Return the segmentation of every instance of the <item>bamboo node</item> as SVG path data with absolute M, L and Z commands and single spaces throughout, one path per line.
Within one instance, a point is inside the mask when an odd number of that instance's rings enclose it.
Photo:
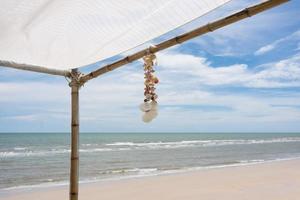
M 156 45 L 151 45 L 148 49 L 147 48 L 146 55 L 149 54 L 156 53 L 158 51 L 158 47 Z
M 71 78 L 70 76 L 71 81 L 69 82 L 69 86 L 72 87 L 74 86 L 77 87 L 75 86 L 79 87 L 83 86 L 84 82 L 80 80 L 82 79 L 81 78 L 85 75 L 84 74 L 80 72 L 76 69 L 73 69 L 71 72 Z
M 79 157 L 72 157 L 71 160 L 79 160 Z
M 107 65 L 106 68 L 107 73 L 108 72 L 111 71 L 110 66 L 111 65 Z
M 128 56 L 126 58 L 125 56 L 125 60 L 129 63 L 133 61 L 131 61 L 129 56 Z
M 210 23 L 207 24 L 207 29 L 211 32 L 215 31 L 213 30 Z
M 73 86 L 77 87 L 75 86 L 80 87 L 81 85 L 81 83 L 77 81 L 72 80 L 69 84 L 70 87 L 75 87 Z
M 181 42 L 180 41 L 180 37 L 178 36 L 176 37 L 175 38 L 176 43 L 180 44 Z
M 250 10 L 247 8 L 245 8 L 244 11 L 248 17 L 251 17 L 252 16 Z

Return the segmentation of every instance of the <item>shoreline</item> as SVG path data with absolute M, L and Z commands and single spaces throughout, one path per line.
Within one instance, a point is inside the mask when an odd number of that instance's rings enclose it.
M 155 180 L 172 178 L 181 177 L 191 176 L 191 174 L 208 174 L 213 172 L 232 171 L 243 169 L 252 168 L 263 168 L 266 166 L 275 165 L 273 166 L 282 165 L 288 165 L 292 163 L 297 164 L 298 168 L 300 167 L 300 157 L 294 158 L 289 158 L 270 160 L 265 161 L 261 162 L 243 163 L 234 164 L 226 165 L 213 166 L 201 167 L 197 167 L 197 169 L 181 171 L 176 171 L 169 173 L 165 173 L 146 175 L 141 176 L 127 177 L 112 179 L 98 180 L 85 182 L 81 182 L 80 187 L 83 192 L 91 188 L 104 187 L 114 187 L 121 184 L 133 184 L 136 182 L 147 182 Z M 15 189 L 1 190 L 5 193 L 0 192 L 0 199 L 7 200 L 13 200 L 21 198 L 26 198 L 27 195 L 29 199 L 34 199 L 34 195 L 40 196 L 40 194 L 48 194 L 51 196 L 52 193 L 58 193 L 64 197 L 68 194 L 68 183 L 61 185 L 56 185 L 35 187 L 19 189 L 19 188 Z M 59 198 L 58 196 L 54 198 Z M 97 192 L 97 189 L 94 190 Z M 300 188 L 300 182 L 299 185 Z
M 158 176 L 173 175 L 185 173 L 194 172 L 205 170 L 236 167 L 261 164 L 268 163 L 285 161 L 294 160 L 300 160 L 300 157 L 290 157 L 288 158 L 278 158 L 271 160 L 264 160 L 260 159 L 252 160 L 248 160 L 227 164 L 213 165 L 193 167 L 189 167 L 178 169 L 159 171 L 156 173 L 149 174 L 131 175 L 118 176 L 101 179 L 101 177 L 93 180 L 89 179 L 79 181 L 79 184 L 83 185 L 88 184 L 102 183 L 120 181 L 125 180 L 136 179 L 140 179 L 142 178 Z M 25 192 L 29 191 L 29 192 L 42 189 L 46 190 L 52 188 L 58 188 L 65 187 L 69 185 L 69 181 L 65 181 L 61 182 L 47 182 L 39 184 L 31 185 L 23 185 L 5 188 L 0 188 L 0 198 L 3 194 L 13 192 Z M 151 168 L 145 168 L 148 169 L 153 169 Z

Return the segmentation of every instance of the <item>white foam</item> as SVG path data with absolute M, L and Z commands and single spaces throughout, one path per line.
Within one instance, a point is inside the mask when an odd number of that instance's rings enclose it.
M 222 140 L 195 140 L 187 141 L 165 142 L 161 142 L 163 141 L 155 142 L 144 142 L 139 143 L 131 142 L 118 142 L 106 144 L 106 146 L 128 147 L 132 148 L 133 149 L 161 149 L 182 148 L 186 147 L 217 146 L 233 145 L 237 145 L 262 144 L 277 143 L 296 142 L 300 142 L 300 138 L 298 137 L 294 137 L 296 138 L 284 138 L 262 139 L 259 140 L 255 139 L 244 139 Z
M 25 147 L 14 147 L 14 150 L 19 151 L 25 150 L 27 148 Z
M 113 151 L 113 149 L 109 148 L 96 148 L 92 149 L 81 149 L 78 151 L 88 153 L 96 152 L 100 152 Z
M 102 174 L 124 174 L 133 173 L 142 175 L 144 174 L 148 174 L 158 171 L 158 168 L 131 168 L 127 169 L 129 168 L 125 168 L 123 169 L 117 169 L 109 170 L 99 173 Z
M 238 161 L 241 163 L 254 163 L 263 162 L 266 160 L 260 159 L 255 159 L 251 160 L 244 160 Z
M 43 153 L 39 152 L 34 152 L 30 151 L 24 152 L 19 152 L 7 151 L 5 152 L 0 152 L 0 158 L 13 157 L 23 156 L 22 157 L 37 155 L 43 155 Z
M 107 152 L 114 151 L 146 150 L 167 149 L 187 148 L 198 147 L 224 146 L 229 145 L 241 145 L 262 144 L 283 143 L 296 142 L 300 142 L 300 137 L 285 137 L 283 138 L 261 139 L 242 139 L 220 140 L 197 140 L 166 142 L 159 141 L 157 142 L 118 142 L 105 144 L 101 144 L 103 148 L 92 148 L 90 146 L 100 146 L 100 144 L 86 144 L 82 145 L 90 148 L 85 148 L 78 150 L 83 153 Z M 37 151 L 29 150 L 25 147 L 15 147 L 13 151 L 4 151 L 0 152 L 0 158 L 17 157 L 36 156 L 40 156 L 52 154 L 61 154 L 70 153 L 70 149 L 61 149 L 41 150 Z
M 56 154 L 61 154 L 70 153 L 70 149 L 52 149 L 50 150 L 32 151 L 8 151 L 0 152 L 0 158 L 17 157 L 38 156 L 42 156 L 51 154 L 55 155 Z M 94 148 L 92 149 L 80 149 L 79 151 L 84 153 L 103 152 L 111 151 L 115 151 L 118 149 L 114 150 L 110 148 Z
M 86 144 L 80 144 L 83 146 L 92 146 L 92 144 L 88 144 L 90 143 Z

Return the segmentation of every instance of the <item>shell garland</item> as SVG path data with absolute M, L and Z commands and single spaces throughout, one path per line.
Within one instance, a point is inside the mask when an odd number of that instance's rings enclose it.
M 140 105 L 140 109 L 144 112 L 143 118 L 142 118 L 145 123 L 149 123 L 150 122 L 158 115 L 157 108 L 157 100 L 158 96 L 155 92 L 155 85 L 159 83 L 159 79 L 154 75 L 155 69 L 154 71 L 153 67 L 156 63 L 156 55 L 151 53 L 143 57 L 144 65 L 144 78 L 145 80 L 144 85 L 145 85 L 144 92 L 144 102 Z

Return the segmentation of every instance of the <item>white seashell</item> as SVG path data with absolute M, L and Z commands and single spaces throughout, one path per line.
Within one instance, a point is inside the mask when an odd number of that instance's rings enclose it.
M 158 106 L 157 102 L 153 101 L 150 102 L 151 106 L 151 110 L 153 110 L 157 111 L 158 110 Z
M 146 112 L 143 116 L 143 120 L 145 123 L 149 123 L 150 122 L 155 118 L 156 118 L 156 117 L 158 114 L 156 110 L 152 110 L 148 112 Z
M 156 118 L 158 114 L 157 110 L 149 110 L 151 111 L 147 112 L 148 115 L 152 117 L 152 119 Z
M 142 103 L 140 106 L 140 110 L 144 112 L 146 112 L 150 111 L 152 107 L 151 104 L 150 104 L 146 102 Z
M 148 123 L 152 121 L 152 118 L 148 116 L 150 115 L 146 114 L 149 112 L 146 112 L 143 116 L 142 118 L 143 122 Z

